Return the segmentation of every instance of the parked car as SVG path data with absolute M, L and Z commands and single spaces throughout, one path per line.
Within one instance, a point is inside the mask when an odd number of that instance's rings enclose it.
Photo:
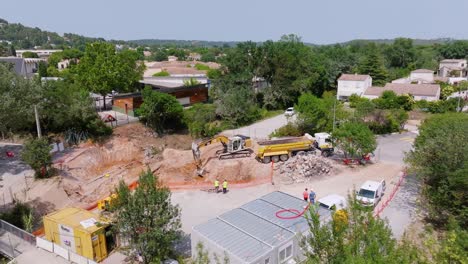
M 284 116 L 289 116 L 289 117 L 294 115 L 295 113 L 294 108 L 292 107 L 288 107 L 290 108 L 287 108 L 284 114 L 286 115 Z
M 356 192 L 356 198 L 362 205 L 375 207 L 377 204 L 382 198 L 384 194 L 386 187 L 386 185 L 385 180 L 383 180 L 379 182 L 375 181 L 367 181 L 360 187 L 359 191 Z
M 326 223 L 331 221 L 334 213 L 339 210 L 341 210 L 347 208 L 347 203 L 346 198 L 337 194 L 332 194 L 327 196 L 326 196 L 317 200 L 317 204 L 319 205 L 317 212 L 319 216 L 322 223 Z

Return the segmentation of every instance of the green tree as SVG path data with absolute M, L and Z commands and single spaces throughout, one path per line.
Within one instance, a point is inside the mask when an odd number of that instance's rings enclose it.
M 225 120 L 232 126 L 237 126 L 250 123 L 260 118 L 261 114 L 259 109 L 254 100 L 255 97 L 251 87 L 250 80 L 242 77 L 235 76 L 229 76 L 215 80 L 213 87 L 211 93 L 212 97 L 216 106 L 216 114 L 220 116 L 224 120 Z
M 105 96 L 114 90 L 120 92 L 129 92 L 134 90 L 138 82 L 142 77 L 145 65 L 137 62 L 138 58 L 138 54 L 134 51 L 126 50 L 116 53 L 114 45 L 102 42 L 97 42 L 87 45 L 84 55 L 80 61 L 76 68 L 76 79 L 80 85 L 95 93 Z
M 0 105 L 0 132 L 2 136 L 4 136 L 10 133 L 27 132 L 31 132 L 35 130 L 34 109 L 34 105 L 40 104 L 42 96 L 42 92 L 39 85 L 32 80 L 24 78 L 15 74 L 8 66 L 0 63 L 0 101 L 2 102 Z
M 183 81 L 184 85 L 184 86 L 189 87 L 194 86 L 200 84 L 200 83 L 196 78 L 190 77 L 192 78 Z
M 39 77 L 46 77 L 48 76 L 47 69 L 47 63 L 43 61 L 40 61 L 38 65 L 38 73 Z
M 34 139 L 26 142 L 23 149 L 21 153 L 21 157 L 23 161 L 30 165 L 35 172 L 35 176 L 38 178 L 46 178 L 51 176 L 50 170 L 52 163 L 52 157 L 50 153 L 52 148 L 46 138 L 42 138 L 40 139 Z
M 413 46 L 413 40 L 408 38 L 396 38 L 393 43 L 386 51 L 386 56 L 389 61 L 390 67 L 401 68 L 406 68 L 412 64 L 413 64 L 416 58 L 415 48 Z
M 38 54 L 34 52 L 28 51 L 27 51 L 23 53 L 22 56 L 24 58 L 39 58 Z
M 441 56 L 446 59 L 463 59 L 468 57 L 468 41 L 455 41 L 440 46 L 438 47 L 438 51 Z
M 379 86 L 383 86 L 387 82 L 388 74 L 383 62 L 383 59 L 377 47 L 374 45 L 369 44 L 367 53 L 360 63 L 358 69 L 360 74 L 369 74 L 372 78 L 373 84 Z
M 349 199 L 350 206 L 344 211 L 340 210 L 334 213 L 331 222 L 323 223 L 318 215 L 316 206 L 311 206 L 306 216 L 309 226 L 311 235 L 301 241 L 301 247 L 305 253 L 306 259 L 305 263 L 312 264 L 371 263 L 406 264 L 421 263 L 425 262 L 417 248 L 404 239 L 400 244 L 392 236 L 391 231 L 384 220 L 378 218 L 374 218 L 371 211 L 364 208 L 359 204 L 354 196 L 350 196 Z M 343 214 L 346 217 L 338 217 Z
M 142 172 L 139 178 L 137 188 L 132 193 L 125 182 L 121 181 L 116 191 L 118 197 L 116 202 L 112 209 L 114 212 L 114 218 L 116 222 L 116 231 L 123 237 L 129 239 L 131 249 L 140 254 L 143 258 L 143 263 L 157 263 L 173 256 L 173 245 L 179 238 L 179 230 L 181 226 L 180 219 L 180 208 L 171 204 L 171 193 L 169 189 L 161 184 L 156 175 L 155 177 L 149 168 L 146 172 Z
M 468 176 L 468 144 L 463 143 L 468 141 L 468 135 L 466 132 L 468 128 L 468 116 L 461 113 L 448 113 L 432 116 L 423 123 L 419 130 L 419 134 L 415 141 L 413 150 L 407 155 L 406 160 L 411 166 L 412 170 L 423 179 L 424 184 L 423 188 L 423 192 L 429 201 L 429 212 L 432 219 L 439 223 L 447 223 L 447 219 L 452 215 L 465 228 L 468 223 L 468 199 L 466 199 L 466 191 L 468 187 L 467 174 Z
M 174 96 L 152 90 L 149 86 L 142 91 L 143 103 L 137 111 L 138 115 L 142 116 L 141 120 L 160 134 L 169 129 L 179 129 L 182 125 L 183 117 L 183 107 Z
M 217 119 L 216 110 L 216 106 L 212 104 L 195 104 L 189 109 L 185 110 L 185 121 L 188 126 L 191 135 L 195 137 L 211 137 L 221 132 L 221 128 L 220 123 Z
M 317 132 L 332 131 L 334 118 L 336 123 L 335 126 L 339 123 L 347 119 L 348 115 L 346 111 L 344 111 L 342 103 L 336 99 L 336 97 L 329 93 L 324 94 L 323 99 L 321 99 L 309 93 L 306 93 L 301 95 L 295 108 L 298 112 L 298 118 L 299 126 L 302 127 L 303 132 L 313 133 Z
M 348 122 L 341 125 L 332 135 L 336 146 L 343 150 L 345 157 L 361 157 L 366 154 L 371 153 L 376 149 L 377 143 L 374 135 L 370 129 L 364 124 L 359 122 Z

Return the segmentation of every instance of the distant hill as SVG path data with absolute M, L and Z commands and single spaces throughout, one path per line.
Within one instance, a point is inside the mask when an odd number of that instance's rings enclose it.
M 149 46 L 158 45 L 162 46 L 167 45 L 172 45 L 180 47 L 233 47 L 239 43 L 238 41 L 215 41 L 193 40 L 173 40 L 153 39 L 142 39 L 138 40 L 130 40 L 126 42 L 133 43 L 142 46 Z
M 75 47 L 73 48 L 84 49 L 86 43 L 100 41 L 105 41 L 117 44 L 126 44 L 130 46 L 150 46 L 157 45 L 164 46 L 171 45 L 179 47 L 233 47 L 241 41 L 216 41 L 194 40 L 175 40 L 153 39 L 127 40 L 129 41 L 117 40 L 106 40 L 103 38 L 93 38 L 71 33 L 66 33 L 62 36 L 54 32 L 45 31 L 38 28 L 25 26 L 19 23 L 10 23 L 4 19 L 0 18 L 0 42 L 10 41 L 16 49 L 29 49 L 38 46 L 44 48 L 60 48 L 64 46 Z M 437 43 L 441 44 L 455 41 L 455 39 L 445 38 L 439 38 L 437 39 L 413 39 L 414 45 L 429 45 Z M 370 43 L 371 42 L 385 44 L 389 44 L 393 43 L 394 39 L 357 39 L 337 44 L 345 45 L 350 44 Z M 305 43 L 305 45 L 312 46 L 319 46 L 312 43 Z
M 414 45 L 426 45 L 439 44 L 443 44 L 452 42 L 456 41 L 456 39 L 448 38 L 439 38 L 435 39 L 412 39 Z M 343 42 L 338 44 L 345 45 L 355 44 L 362 43 L 368 43 L 387 44 L 391 44 L 393 43 L 395 39 L 358 39 L 345 42 Z
M 62 36 L 57 33 L 42 30 L 36 27 L 34 28 L 23 25 L 19 23 L 9 23 L 4 19 L 0 19 L 0 41 L 6 41 L 11 42 L 16 49 L 30 49 L 36 47 L 36 46 L 44 48 L 58 48 L 66 46 L 82 49 L 84 49 L 86 43 L 100 41 L 106 41 L 104 38 L 93 38 L 71 33 L 66 33 Z M 119 41 L 111 40 L 112 43 L 125 43 L 125 41 Z

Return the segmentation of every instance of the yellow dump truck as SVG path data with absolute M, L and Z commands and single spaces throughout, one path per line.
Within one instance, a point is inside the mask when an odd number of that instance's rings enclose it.
M 272 161 L 276 163 L 280 161 L 286 161 L 293 155 L 300 151 L 309 151 L 317 149 L 321 151 L 323 156 L 329 156 L 333 154 L 334 149 L 329 140 L 330 135 L 326 133 L 317 133 L 315 138 L 310 135 L 306 133 L 303 137 L 290 137 L 258 142 L 259 147 L 258 149 L 256 158 L 264 163 L 268 163 Z
M 108 224 L 99 222 L 99 216 L 83 209 L 75 208 L 66 208 L 47 215 L 43 219 L 45 235 L 46 239 L 68 250 L 92 260 L 99 262 L 107 257 L 107 250 L 105 229 L 109 226 Z

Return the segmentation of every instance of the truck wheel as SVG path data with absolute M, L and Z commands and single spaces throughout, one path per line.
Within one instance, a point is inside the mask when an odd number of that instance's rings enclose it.
M 289 156 L 285 154 L 281 155 L 280 156 L 280 160 L 283 161 L 283 162 L 288 160 Z
M 269 156 L 265 156 L 263 159 L 263 163 L 270 163 L 271 162 L 271 158 Z
M 275 155 L 276 156 L 272 156 L 272 159 L 274 163 L 278 163 L 280 159 L 279 156 Z

